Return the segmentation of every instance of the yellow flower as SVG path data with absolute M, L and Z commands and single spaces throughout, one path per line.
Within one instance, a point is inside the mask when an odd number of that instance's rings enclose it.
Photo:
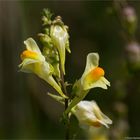
M 73 91 L 72 93 L 74 97 L 73 99 L 69 105 L 69 106 L 65 112 L 66 113 L 67 113 L 78 103 L 85 98 L 85 97 L 88 93 L 90 89 L 97 87 L 104 88 L 102 89 L 107 89 L 107 86 L 110 86 L 110 82 L 104 77 L 105 72 L 104 71 L 100 66 L 99 68 L 99 57 L 98 53 L 89 53 L 87 56 L 86 65 L 85 70 L 81 78 L 77 81 L 75 83 L 73 87 Z
M 112 122 L 107 116 L 103 114 L 98 106 L 95 101 L 82 101 L 78 103 L 73 110 L 74 111 L 72 111 L 79 121 L 80 125 L 84 125 L 89 126 L 99 127 L 103 125 L 104 126 L 108 128 L 110 127 L 107 125 L 112 124 Z
M 101 67 L 97 66 L 99 65 L 99 57 L 98 53 L 89 53 L 87 57 L 86 67 L 84 72 L 80 80 L 81 80 L 81 85 L 82 85 L 84 90 L 86 90 L 96 87 L 100 87 L 104 89 L 107 89 L 107 85 L 110 86 L 110 82 L 104 77 L 105 72 L 104 71 Z
M 60 17 L 57 17 L 56 21 L 55 19 L 55 24 L 51 26 L 50 34 L 52 41 L 54 45 L 57 49 L 59 53 L 60 57 L 60 59 L 62 70 L 64 73 L 65 75 L 65 50 L 67 50 L 70 54 L 69 41 L 69 37 L 66 27 L 61 20 Z
M 52 66 L 48 63 L 45 61 L 45 57 L 42 54 L 39 48 L 36 43 L 32 38 L 28 38 L 24 43 L 26 46 L 26 50 L 22 52 L 21 57 L 22 63 L 18 66 L 21 67 L 21 71 L 24 72 L 29 73 L 33 73 L 35 74 L 44 80 L 52 86 L 61 96 L 66 98 L 66 97 L 63 93 L 60 87 L 54 79 L 52 75 L 54 70 Z

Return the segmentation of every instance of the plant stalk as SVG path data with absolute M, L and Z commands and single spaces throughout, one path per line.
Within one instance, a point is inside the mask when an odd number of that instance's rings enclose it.
M 62 88 L 63 91 L 66 96 L 69 96 L 67 91 L 64 78 L 64 74 L 62 70 L 62 68 L 61 61 L 59 66 L 60 72 L 60 79 L 61 77 L 60 81 Z M 66 120 L 65 127 L 66 128 L 65 135 L 65 140 L 69 140 L 70 138 L 70 121 L 69 114 L 70 113 L 66 114 L 67 122 Z M 65 110 L 68 108 L 69 100 L 70 99 L 65 99 Z M 60 59 L 60 54 L 59 57 Z
M 65 139 L 65 140 L 69 140 L 69 127 L 70 125 L 69 114 L 66 114 L 67 120 L 65 125 L 66 125 Z M 63 88 L 64 93 L 67 97 L 68 95 L 67 91 L 64 81 L 64 75 L 61 76 L 62 81 L 61 84 Z M 65 111 L 68 107 L 69 99 L 65 99 Z

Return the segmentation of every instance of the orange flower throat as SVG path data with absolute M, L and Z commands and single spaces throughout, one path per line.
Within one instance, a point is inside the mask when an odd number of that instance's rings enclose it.
M 25 58 L 37 59 L 38 54 L 35 52 L 27 50 L 26 50 L 22 52 L 21 56 L 20 56 L 23 61 Z
M 86 80 L 93 81 L 97 81 L 100 77 L 104 76 L 105 73 L 103 69 L 99 67 L 96 67 L 96 68 L 92 70 L 88 73 L 86 77 L 88 79 Z

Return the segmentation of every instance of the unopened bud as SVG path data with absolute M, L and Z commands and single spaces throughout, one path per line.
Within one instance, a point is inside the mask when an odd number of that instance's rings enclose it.
M 44 16 L 42 17 L 43 25 L 50 25 L 51 24 L 51 20 L 50 20 L 46 17 Z
M 51 13 L 49 9 L 43 9 L 43 14 L 42 12 L 43 16 L 42 18 L 43 24 L 44 25 L 50 25 L 52 23 L 51 18 L 53 14 L 54 13 Z

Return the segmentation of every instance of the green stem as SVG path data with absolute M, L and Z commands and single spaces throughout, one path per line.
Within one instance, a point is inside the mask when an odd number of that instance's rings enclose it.
M 60 72 L 60 79 L 61 77 L 60 81 L 62 88 L 63 91 L 66 96 L 69 96 L 67 91 L 64 78 L 64 74 L 62 70 L 62 68 L 61 61 L 59 66 Z M 70 121 L 69 114 L 70 113 L 66 114 L 66 118 L 67 120 L 65 124 L 66 126 L 65 139 L 65 140 L 69 140 L 70 138 L 69 132 L 70 128 Z M 68 108 L 69 100 L 70 99 L 65 99 L 65 110 Z M 60 59 L 60 54 L 59 57 Z
M 69 129 L 70 131 L 69 126 L 70 126 L 69 113 L 68 115 L 67 113 L 66 118 L 67 116 L 66 127 L 65 140 L 69 140 Z M 68 107 L 68 99 L 65 99 L 65 111 Z
M 65 126 L 66 124 L 66 131 L 65 136 L 65 140 L 69 140 L 69 127 L 70 125 L 69 114 L 66 114 L 67 120 Z M 62 79 L 61 84 L 63 88 L 64 93 L 67 97 L 68 95 L 65 83 L 64 82 L 64 76 L 62 73 L 61 77 L 61 81 Z M 69 99 L 65 99 L 65 111 L 68 107 Z

